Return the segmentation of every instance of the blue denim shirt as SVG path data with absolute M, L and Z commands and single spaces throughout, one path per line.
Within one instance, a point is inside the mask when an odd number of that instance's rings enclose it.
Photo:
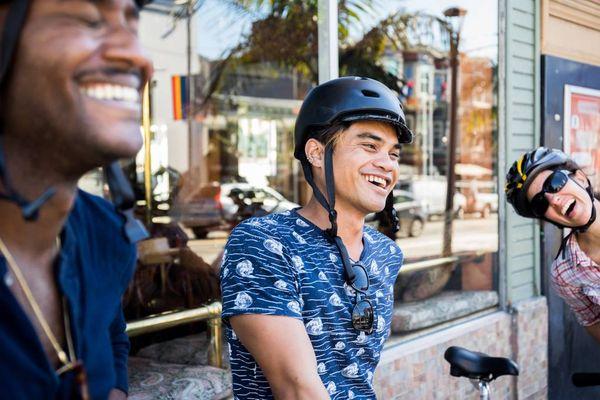
M 123 222 L 109 202 L 79 190 L 74 206 L 62 233 L 62 249 L 55 266 L 55 271 L 58 287 L 67 300 L 70 308 L 72 334 L 78 358 L 83 360 L 87 373 L 90 392 L 93 399 L 106 399 L 111 389 L 115 387 L 127 392 L 127 361 L 129 346 L 121 305 L 121 297 L 133 274 L 136 254 L 134 245 L 128 243 L 122 231 Z M 69 399 L 72 392 L 73 377 L 68 374 L 59 378 L 50 364 L 32 324 L 8 287 L 6 281 L 7 266 L 4 258 L 0 256 L 0 399 Z

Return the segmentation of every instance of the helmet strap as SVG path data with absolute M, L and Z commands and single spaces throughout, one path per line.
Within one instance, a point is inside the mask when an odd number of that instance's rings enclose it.
M 575 227 L 569 227 L 555 222 L 548 219 L 544 217 L 543 219 L 551 223 L 560 228 L 568 228 L 572 231 L 566 236 L 562 239 L 561 245 L 555 259 L 563 252 L 567 242 L 570 237 L 573 233 L 582 233 L 586 232 L 589 227 L 595 222 L 596 218 L 596 211 L 594 203 L 595 199 L 593 193 L 593 188 L 588 178 L 588 184 L 587 188 L 584 188 L 590 197 L 591 201 L 591 206 L 592 208 L 590 217 L 587 223 L 583 225 Z M 573 180 L 578 185 L 583 188 L 577 181 Z
M 391 232 L 394 234 L 399 231 L 399 218 L 396 209 L 394 208 L 393 189 L 389 194 L 386 199 L 386 205 L 384 210 L 387 214 L 391 225 Z
M 129 182 L 125 176 L 117 160 L 103 168 L 106 180 L 110 190 L 112 200 L 117 210 L 125 220 L 124 230 L 124 234 L 130 243 L 134 243 L 147 238 L 149 235 L 143 224 L 134 216 L 135 198 L 133 191 Z
M 301 162 L 306 180 L 313 190 L 314 196 L 327 212 L 332 227 L 326 230 L 326 232 L 331 239 L 337 236 L 337 213 L 335 210 L 335 185 L 333 171 L 333 164 L 332 160 L 333 150 L 332 145 L 325 146 L 325 160 L 324 164 L 325 174 L 325 185 L 330 203 L 328 201 L 315 183 L 310 163 L 305 160 Z
M 21 209 L 23 218 L 27 221 L 35 221 L 39 216 L 39 210 L 56 192 L 55 188 L 47 188 L 39 197 L 32 201 L 29 201 L 15 190 L 7 172 L 3 149 L 2 142 L 2 130 L 0 126 L 0 180 L 4 187 L 4 193 L 0 193 L 0 199 L 7 200 L 17 204 Z
M 335 184 L 333 172 L 333 163 L 332 159 L 333 153 L 333 147 L 328 144 L 325 148 L 324 170 L 325 168 L 325 185 L 330 202 L 329 203 L 315 183 L 310 164 L 305 160 L 301 161 L 306 180 L 312 188 L 315 197 L 318 201 L 328 213 L 331 228 L 324 230 L 327 236 L 336 246 L 340 253 L 347 281 L 351 285 L 355 282 L 356 276 L 352 268 L 352 264 L 346 247 L 337 233 L 337 213 L 335 210 Z

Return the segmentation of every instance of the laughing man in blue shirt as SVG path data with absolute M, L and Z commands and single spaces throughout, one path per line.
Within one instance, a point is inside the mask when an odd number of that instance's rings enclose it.
M 119 158 L 133 157 L 142 145 L 139 124 L 141 113 L 141 91 L 151 75 L 151 64 L 141 51 L 137 33 L 140 0 L 0 0 L 0 311 L 0 399 L 124 399 L 127 392 L 127 356 L 129 347 L 120 299 L 133 273 L 135 254 L 133 242 L 143 232 L 127 212 L 119 215 L 111 204 L 77 189 L 77 180 L 88 170 L 113 163 Z M 115 203 L 124 211 L 130 199 L 115 167 L 106 170 Z

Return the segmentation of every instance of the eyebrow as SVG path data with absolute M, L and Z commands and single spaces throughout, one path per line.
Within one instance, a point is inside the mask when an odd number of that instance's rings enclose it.
M 373 133 L 369 132 L 363 132 L 359 134 L 358 133 L 357 137 L 363 139 L 370 139 L 375 141 L 381 143 L 384 141 L 381 137 Z M 401 147 L 402 147 L 400 143 L 396 143 L 394 146 L 395 149 L 401 149 Z
M 58 3 L 80 2 L 92 3 L 93 5 L 109 4 L 113 5 L 115 2 L 115 0 L 57 0 L 60 2 Z M 134 6 L 131 10 L 127 10 L 128 13 L 135 18 L 139 19 L 140 15 L 140 11 L 138 7 L 136 6 L 135 2 L 133 2 Z

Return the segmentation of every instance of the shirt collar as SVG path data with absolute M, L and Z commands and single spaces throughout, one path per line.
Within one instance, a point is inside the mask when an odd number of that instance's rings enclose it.
M 597 265 L 580 247 L 578 243 L 576 235 L 571 235 L 568 241 L 567 245 L 572 257 L 575 264 L 580 266 L 587 267 L 596 267 Z

